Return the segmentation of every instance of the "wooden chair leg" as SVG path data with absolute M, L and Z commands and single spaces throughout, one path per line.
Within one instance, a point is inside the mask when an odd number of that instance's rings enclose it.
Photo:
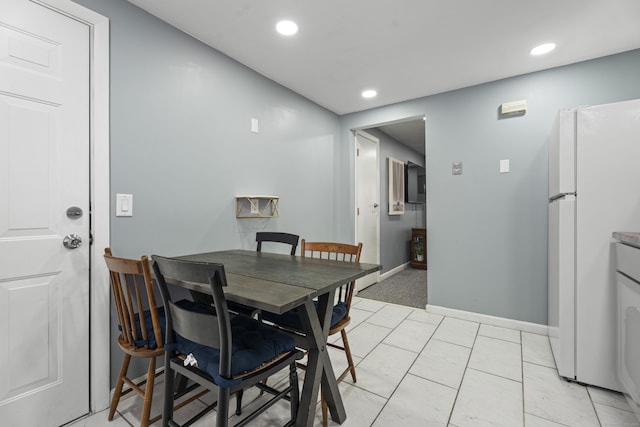
M 131 356 L 127 354 L 124 354 L 124 358 L 121 367 L 114 393 L 111 403 L 108 419 L 110 421 L 112 420 L 115 414 L 120 398 L 122 394 L 122 390 L 124 385 L 124 378 L 126 376 L 131 358 Z
M 143 406 L 141 418 L 141 427 L 147 427 L 149 424 L 150 413 L 151 409 L 155 375 L 156 360 L 153 357 L 149 359 L 149 365 L 147 375 L 147 379 L 145 387 L 145 391 L 143 399 Z
M 340 331 L 347 359 L 350 372 L 354 383 L 356 382 L 356 375 L 355 366 L 352 357 L 349 344 L 348 341 L 346 332 L 344 329 Z
M 328 425 L 328 405 L 326 401 L 322 395 L 321 401 L 322 419 L 322 423 L 323 427 L 327 427 Z

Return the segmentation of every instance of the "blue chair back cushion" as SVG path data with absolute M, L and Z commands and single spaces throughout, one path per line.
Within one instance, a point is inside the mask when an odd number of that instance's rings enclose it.
M 135 348 L 141 348 L 148 344 L 149 349 L 157 349 L 157 342 L 154 331 L 151 314 L 149 310 L 145 310 L 143 313 L 144 322 L 147 330 L 147 340 L 141 339 L 133 343 Z M 161 306 L 157 308 L 161 330 L 163 337 L 163 341 L 164 341 L 166 326 L 164 307 Z M 138 336 L 142 338 L 142 334 L 139 319 L 136 315 L 136 327 L 138 332 Z M 118 329 L 122 332 L 122 326 L 118 324 Z
M 302 331 L 303 329 L 297 309 L 293 309 L 281 315 L 265 312 L 263 314 L 263 319 L 278 325 L 296 330 Z M 333 308 L 330 326 L 333 327 L 339 322 L 345 318 L 347 313 L 347 307 L 345 302 L 338 302 Z M 317 307 L 317 300 L 313 302 Z
M 294 341 L 292 337 L 246 316 L 236 316 L 231 319 L 232 339 L 232 354 L 231 373 L 232 377 L 254 370 L 263 364 L 272 360 L 281 354 L 295 350 Z M 176 344 L 173 348 L 180 353 L 185 355 L 192 354 L 197 361 L 199 368 L 209 374 L 220 387 L 230 387 L 241 381 L 228 378 L 223 378 L 219 375 L 220 349 L 205 346 L 187 339 L 176 334 Z M 179 305 L 192 310 L 203 312 L 203 306 L 189 301 L 181 301 Z M 205 307 L 204 311 L 215 312 L 212 307 Z

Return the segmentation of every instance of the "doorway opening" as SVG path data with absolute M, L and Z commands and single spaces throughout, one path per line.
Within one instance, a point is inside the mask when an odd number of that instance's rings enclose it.
M 379 194 L 377 215 L 379 223 L 377 250 L 379 254 L 379 263 L 383 265 L 383 270 L 377 283 L 365 288 L 358 287 L 358 296 L 403 305 L 425 308 L 427 301 L 427 270 L 411 268 L 411 256 L 412 228 L 426 229 L 428 196 L 421 203 L 405 198 L 404 215 L 388 215 L 388 157 L 396 159 L 407 165 L 418 165 L 426 168 L 426 131 L 426 121 L 424 116 L 415 116 L 389 122 L 373 124 L 354 130 L 356 145 L 358 132 L 364 132 L 378 141 L 378 160 L 379 174 L 367 177 L 358 171 L 358 161 L 356 156 L 356 197 L 363 180 L 369 181 L 376 180 L 379 187 Z M 362 210 L 356 199 L 356 235 L 358 241 L 362 241 L 359 230 Z M 423 189 L 427 187 L 424 182 Z

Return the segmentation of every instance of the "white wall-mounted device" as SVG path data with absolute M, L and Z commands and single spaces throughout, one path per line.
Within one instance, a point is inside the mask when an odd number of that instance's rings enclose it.
M 523 115 L 526 113 L 527 107 L 527 100 L 519 100 L 518 101 L 506 102 L 500 105 L 500 114 L 504 116 Z
M 510 160 L 508 159 L 503 159 L 499 161 L 499 172 L 502 173 L 509 173 L 510 171 Z

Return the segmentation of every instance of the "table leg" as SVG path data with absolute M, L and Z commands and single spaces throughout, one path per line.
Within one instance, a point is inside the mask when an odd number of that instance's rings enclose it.
M 325 344 L 325 350 L 321 352 L 321 359 L 323 368 L 322 383 L 322 390 L 330 412 L 332 419 L 341 425 L 346 419 L 346 414 L 338 387 L 335 374 L 332 367 L 329 354 L 326 346 L 333 310 L 333 303 L 335 294 L 335 290 L 318 297 L 318 313 L 320 318 L 324 318 L 322 324 L 323 341 Z M 321 312 L 325 315 L 320 317 Z
M 317 310 L 310 300 L 301 308 L 302 314 L 301 318 L 305 330 L 308 344 L 308 358 L 298 417 L 296 421 L 296 426 L 312 426 L 314 421 L 317 399 L 321 382 L 330 412 L 333 420 L 341 424 L 346 420 L 346 414 L 328 353 L 326 344 L 331 316 L 331 306 L 328 301 L 333 301 L 334 292 L 333 291 L 319 297 Z M 323 321 L 321 326 L 320 317 Z
M 298 308 L 301 320 L 305 331 L 306 331 L 307 367 L 304 380 L 296 422 L 296 426 L 301 427 L 305 426 L 312 427 L 315 414 L 316 404 L 323 370 L 319 362 L 319 349 L 321 346 L 317 339 L 313 339 L 312 336 L 321 336 L 322 333 L 314 305 L 311 301 L 307 301 L 304 306 Z M 311 335 L 308 331 L 314 331 Z

